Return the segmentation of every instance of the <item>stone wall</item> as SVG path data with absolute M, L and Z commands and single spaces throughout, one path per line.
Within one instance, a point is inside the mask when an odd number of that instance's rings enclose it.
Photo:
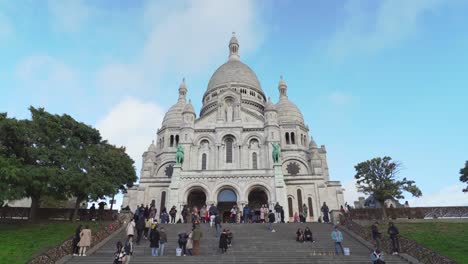
M 47 249 L 40 253 L 38 255 L 28 262 L 28 264 L 52 264 L 64 257 L 71 254 L 73 249 L 72 244 L 73 240 L 73 236 L 60 244 L 52 248 Z M 93 247 L 106 238 L 125 224 L 133 216 L 130 214 L 120 214 L 115 221 L 105 225 L 100 226 L 100 228 L 92 234 L 91 248 Z
M 71 219 L 73 215 L 74 209 L 62 208 L 38 208 L 37 215 L 38 219 L 43 220 L 67 220 Z M 30 208 L 20 207 L 2 207 L 0 210 L 0 220 L 16 219 L 29 219 Z M 103 212 L 99 212 L 99 210 L 96 210 L 95 218 L 110 221 L 114 220 L 117 214 L 117 210 L 104 210 Z M 90 220 L 90 209 L 78 209 L 78 218 L 81 220 Z

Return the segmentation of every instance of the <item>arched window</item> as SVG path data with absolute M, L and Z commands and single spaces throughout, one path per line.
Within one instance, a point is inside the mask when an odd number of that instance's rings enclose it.
M 310 197 L 308 197 L 308 202 L 309 212 L 309 216 L 313 217 L 313 211 L 312 202 L 312 198 Z
M 233 161 L 233 139 L 231 137 L 227 137 L 225 141 L 226 151 L 226 163 L 232 163 Z
M 159 211 L 160 213 L 165 206 L 166 202 L 166 193 L 164 190 L 161 194 L 161 198 L 160 209 Z
M 302 204 L 303 206 L 302 199 L 302 193 L 300 189 L 297 189 L 297 195 L 298 207 L 298 211 L 301 212 L 302 210 Z
M 294 132 L 291 132 L 291 144 L 295 144 L 295 136 Z
M 252 167 L 253 169 L 257 169 L 257 153 L 254 152 L 252 155 Z
M 202 156 L 202 170 L 206 170 L 207 157 L 206 153 L 203 153 Z
M 165 142 L 164 136 L 162 139 L 162 148 L 164 148 Z
M 170 137 L 170 147 L 173 147 L 174 143 L 174 137 L 172 134 Z
M 291 197 L 288 197 L 288 205 L 289 213 L 289 217 L 293 217 L 293 202 Z
M 179 143 L 179 135 L 176 135 L 175 138 L 175 145 L 177 146 Z
M 286 144 L 290 144 L 289 133 L 287 132 L 286 134 L 285 132 L 285 136 Z

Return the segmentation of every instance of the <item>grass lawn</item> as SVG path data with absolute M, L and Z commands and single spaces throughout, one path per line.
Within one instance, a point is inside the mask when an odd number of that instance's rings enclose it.
M 10 224 L 12 223 L 0 223 L 0 263 L 24 263 L 32 258 L 36 253 L 59 244 L 68 238 L 74 235 L 75 230 L 79 223 L 63 222 L 65 221 L 50 221 L 52 222 L 31 223 L 25 222 Z M 84 225 L 89 224 L 93 230 L 97 227 L 97 223 L 93 222 L 80 223 Z
M 426 223 L 398 223 L 397 226 L 399 229 L 402 236 L 412 239 L 425 246 L 460 263 L 468 263 L 468 223 L 455 223 L 433 222 Z

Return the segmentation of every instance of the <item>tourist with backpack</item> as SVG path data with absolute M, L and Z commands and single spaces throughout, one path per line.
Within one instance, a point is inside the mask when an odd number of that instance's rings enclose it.
M 131 257 L 133 254 L 133 243 L 132 238 L 127 238 L 127 239 L 124 246 L 125 256 L 125 264 L 131 263 L 130 262 Z
M 370 257 L 371 261 L 372 264 L 385 264 L 383 253 L 378 249 L 377 249 L 372 252 Z
M 171 224 L 175 224 L 176 220 L 175 221 L 176 217 L 177 211 L 175 206 L 174 206 L 170 209 L 169 214 L 171 218 L 170 222 Z
M 114 264 L 123 264 L 126 260 L 126 254 L 122 244 L 119 240 L 116 245 L 117 249 L 114 255 Z

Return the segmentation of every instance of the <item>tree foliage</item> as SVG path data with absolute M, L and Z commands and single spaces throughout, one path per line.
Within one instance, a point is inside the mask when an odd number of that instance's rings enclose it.
M 125 148 L 118 148 L 101 139 L 99 131 L 83 123 L 78 122 L 68 115 L 52 115 L 44 110 L 31 107 L 30 109 L 32 116 L 31 120 L 17 120 L 13 118 L 8 118 L 6 114 L 0 114 L 0 189 L 0 200 L 17 199 L 28 197 L 32 198 L 31 217 L 32 219 L 42 197 L 46 196 L 61 199 L 77 197 L 76 209 L 82 200 L 101 198 L 112 195 L 132 185 L 136 178 L 133 161 L 125 152 Z
M 357 185 L 358 191 L 368 195 L 373 195 L 373 197 L 383 205 L 387 199 L 404 199 L 403 191 L 405 191 L 416 197 L 420 197 L 422 194 L 421 190 L 416 186 L 414 181 L 408 180 L 404 178 L 400 180 L 398 177 L 401 167 L 400 163 L 392 161 L 392 158 L 388 157 L 379 157 L 359 163 L 355 167 L 356 173 L 355 178 L 357 181 Z
M 467 185 L 463 190 L 463 192 L 468 192 L 468 161 L 465 162 L 465 167 L 461 169 L 460 170 L 460 181 L 467 184 Z

